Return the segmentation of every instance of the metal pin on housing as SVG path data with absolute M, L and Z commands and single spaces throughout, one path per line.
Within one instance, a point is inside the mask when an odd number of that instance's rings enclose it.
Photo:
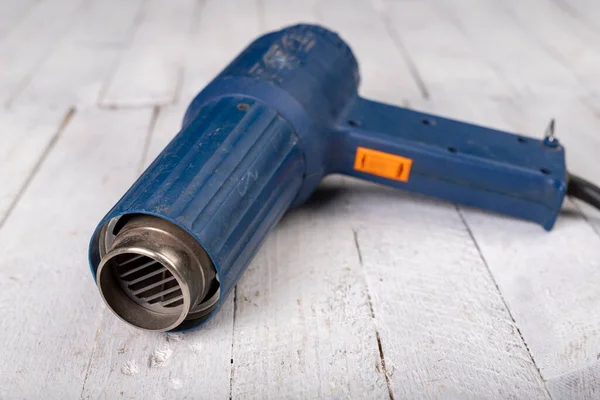
M 545 132 L 545 136 L 543 141 L 545 146 L 556 148 L 556 147 L 560 146 L 559 140 L 555 137 L 555 120 L 556 119 L 552 118 Z

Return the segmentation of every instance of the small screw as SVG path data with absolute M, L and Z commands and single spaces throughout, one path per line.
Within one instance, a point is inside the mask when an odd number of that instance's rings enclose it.
M 555 120 L 556 119 L 552 118 L 545 132 L 545 136 L 543 141 L 546 146 L 553 147 L 557 147 L 559 146 L 559 142 L 557 138 L 555 136 Z

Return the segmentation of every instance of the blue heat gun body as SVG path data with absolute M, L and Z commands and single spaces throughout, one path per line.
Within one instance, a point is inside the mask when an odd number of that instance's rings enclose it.
M 208 319 L 236 283 L 267 235 L 290 207 L 298 206 L 312 194 L 325 175 L 339 173 L 536 222 L 551 230 L 569 186 L 564 149 L 554 137 L 538 140 L 362 99 L 358 94 L 359 77 L 358 64 L 350 49 L 335 33 L 314 25 L 296 25 L 258 38 L 238 56 L 193 100 L 185 115 L 180 132 L 101 222 L 92 237 L 89 253 L 91 268 L 105 302 L 121 319 L 140 328 L 155 331 L 194 328 Z

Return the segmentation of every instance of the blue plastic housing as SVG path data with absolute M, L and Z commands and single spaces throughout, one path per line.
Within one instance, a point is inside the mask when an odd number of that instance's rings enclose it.
M 99 263 L 100 228 L 115 218 L 127 214 L 150 214 L 169 220 L 184 229 L 203 246 L 215 265 L 221 285 L 221 303 L 231 290 L 265 238 L 288 208 L 301 204 L 314 191 L 324 176 L 331 173 L 341 173 L 420 193 L 533 221 L 552 229 L 566 192 L 566 172 L 563 148 L 544 145 L 542 141 L 412 111 L 363 99 L 358 96 L 358 65 L 349 47 L 334 33 L 318 26 L 297 25 L 259 38 L 247 48 L 193 100 L 186 113 L 181 131 L 99 224 L 90 244 L 90 264 L 94 276 Z M 357 171 L 354 164 L 358 146 L 413 159 L 409 180 L 404 182 Z

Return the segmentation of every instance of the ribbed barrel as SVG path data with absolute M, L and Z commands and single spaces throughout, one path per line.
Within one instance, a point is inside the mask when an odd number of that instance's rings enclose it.
M 152 214 L 176 223 L 199 241 L 213 261 L 219 274 L 222 297 L 228 293 L 251 260 L 259 246 L 287 209 L 297 194 L 302 183 L 305 168 L 302 154 L 298 148 L 298 138 L 290 125 L 274 110 L 249 98 L 239 97 L 227 97 L 205 105 L 196 117 L 180 132 L 107 216 L 105 222 L 118 215 L 137 213 Z

